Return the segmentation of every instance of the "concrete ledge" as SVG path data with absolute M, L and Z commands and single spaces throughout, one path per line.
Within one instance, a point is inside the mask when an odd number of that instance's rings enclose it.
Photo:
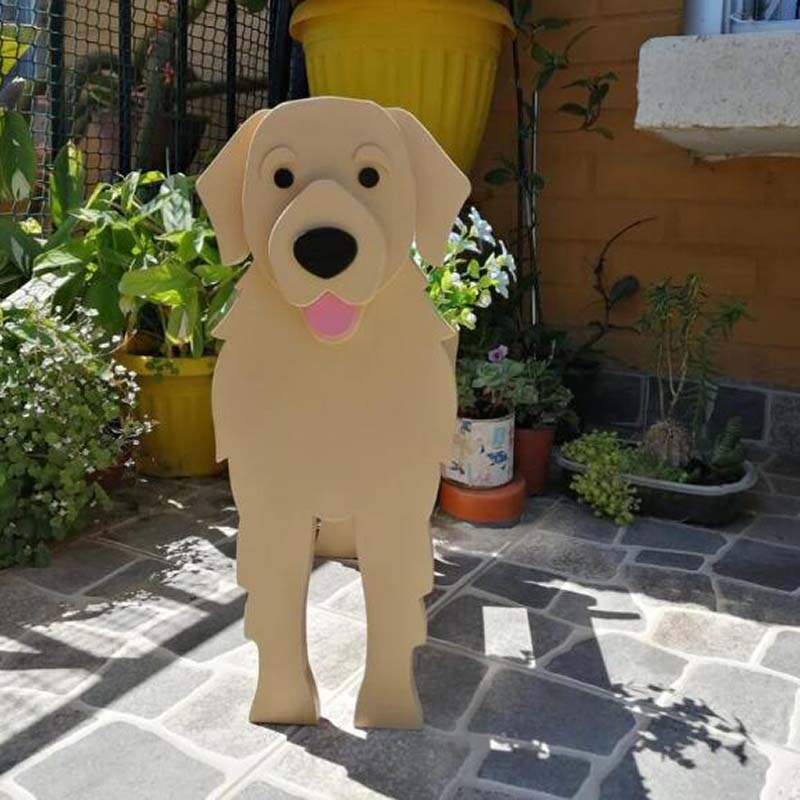
M 704 158 L 719 158 L 750 155 L 800 155 L 800 31 L 755 34 L 665 37 L 648 40 L 641 48 L 639 65 L 637 129 L 651 132 Z

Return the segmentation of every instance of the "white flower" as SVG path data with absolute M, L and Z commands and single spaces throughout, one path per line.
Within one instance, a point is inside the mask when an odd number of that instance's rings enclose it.
M 486 220 L 482 218 L 478 211 L 473 207 L 471 207 L 468 215 L 472 225 L 470 234 L 487 243 L 494 245 L 496 244 L 492 227 Z

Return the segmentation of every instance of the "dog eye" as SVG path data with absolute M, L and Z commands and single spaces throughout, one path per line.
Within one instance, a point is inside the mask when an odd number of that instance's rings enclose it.
M 378 184 L 380 179 L 380 176 L 377 170 L 373 167 L 365 167 L 360 170 L 358 177 L 359 183 L 366 188 L 372 188 Z
M 273 178 L 276 186 L 282 189 L 290 188 L 294 182 L 294 175 L 288 168 L 280 168 L 275 171 Z

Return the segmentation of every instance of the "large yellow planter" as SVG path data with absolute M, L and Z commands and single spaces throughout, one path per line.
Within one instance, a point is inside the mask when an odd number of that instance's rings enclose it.
M 306 0 L 293 12 L 290 34 L 303 44 L 311 93 L 316 96 L 332 95 L 371 99 L 385 106 L 399 106 L 415 114 L 465 173 L 471 169 L 485 129 L 494 87 L 497 64 L 505 37 L 513 34 L 513 21 L 504 7 L 492 0 Z
M 215 475 L 224 470 L 224 465 L 217 463 L 215 456 L 215 444 L 211 405 L 211 384 L 216 357 L 170 359 L 121 353 L 115 356 L 120 363 L 137 374 L 140 391 L 138 400 L 139 412 L 152 420 L 155 424 L 153 431 L 144 437 L 136 454 L 137 468 L 146 475 L 162 477 L 195 477 Z

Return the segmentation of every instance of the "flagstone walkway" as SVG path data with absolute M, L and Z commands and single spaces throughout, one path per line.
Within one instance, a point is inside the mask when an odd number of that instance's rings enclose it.
M 798 800 L 800 790 L 800 469 L 774 460 L 749 504 L 753 512 L 726 530 L 714 531 L 644 519 L 625 530 L 599 520 L 559 496 L 532 500 L 522 523 L 511 529 L 478 528 L 436 518 L 436 589 L 429 599 L 429 643 L 418 652 L 416 671 L 427 724 L 422 732 L 359 731 L 351 725 L 364 653 L 364 607 L 356 565 L 332 561 L 317 564 L 312 577 L 308 622 L 312 664 L 322 696 L 324 720 L 316 729 L 249 725 L 246 714 L 254 686 L 255 650 L 242 636 L 243 595 L 234 582 L 236 515 L 225 481 L 143 482 L 118 494 L 116 508 L 90 533 L 59 552 L 50 567 L 0 572 L 0 800 L 169 800 L 215 798 L 258 800 L 395 798 L 399 800 L 509 800 L 516 798 L 577 798 L 581 800 Z

